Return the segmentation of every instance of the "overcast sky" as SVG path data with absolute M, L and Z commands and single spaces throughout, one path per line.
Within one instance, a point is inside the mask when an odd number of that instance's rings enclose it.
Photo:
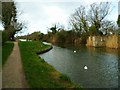
M 22 34 L 22 35 L 34 32 L 35 31 L 41 31 L 43 33 L 47 33 L 48 28 L 50 28 L 53 24 L 58 23 L 59 23 L 65 26 L 66 29 L 70 28 L 69 27 L 69 18 L 72 13 L 74 13 L 75 9 L 76 9 L 81 5 L 85 5 L 87 7 L 92 3 L 96 1 L 97 0 L 19 0 L 19 3 L 18 0 L 14 0 L 17 2 L 17 7 L 20 12 L 22 12 L 22 14 L 18 16 L 19 20 L 24 21 L 28 24 L 26 24 L 27 26 L 27 30 L 23 33 Z M 120 0 L 108 0 L 112 2 L 111 8 L 113 8 L 111 13 L 108 17 L 109 21 L 110 20 L 116 21 L 118 16 L 118 1 Z M 99 0 L 99 2 L 102 1 L 109 1 L 107 0 Z M 0 25 L 0 29 L 2 29 L 1 27 Z

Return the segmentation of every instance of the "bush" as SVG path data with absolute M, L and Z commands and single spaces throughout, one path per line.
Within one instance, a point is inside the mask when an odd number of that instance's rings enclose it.
M 15 44 L 11 42 L 7 42 L 3 45 L 5 46 L 2 46 L 2 65 L 4 65 L 4 64 L 11 53 L 13 49 L 14 45 Z
M 2 31 L 2 45 L 4 45 L 4 44 L 8 39 L 8 37 L 5 31 Z
M 2 44 L 2 31 L 0 29 L 0 47 Z

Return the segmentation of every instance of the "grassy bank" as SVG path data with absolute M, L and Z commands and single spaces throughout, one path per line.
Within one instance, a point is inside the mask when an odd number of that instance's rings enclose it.
M 23 63 L 23 67 L 25 71 L 26 78 L 30 87 L 33 88 L 73 88 L 76 86 L 71 82 L 70 78 L 65 75 L 62 74 L 57 71 L 50 65 L 41 58 L 35 53 L 38 50 L 43 50 L 50 47 L 49 45 L 45 45 L 40 42 L 35 41 L 33 42 L 19 42 L 19 43 L 21 54 L 22 59 Z
M 5 46 L 2 46 L 2 64 L 3 66 L 6 61 L 8 57 L 13 49 L 14 43 L 12 42 L 7 42 L 3 45 Z

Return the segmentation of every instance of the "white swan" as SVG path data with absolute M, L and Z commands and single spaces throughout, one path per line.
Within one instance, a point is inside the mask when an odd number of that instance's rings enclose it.
M 76 51 L 73 52 L 76 53 Z
M 84 69 L 88 69 L 88 67 L 86 66 L 84 66 Z

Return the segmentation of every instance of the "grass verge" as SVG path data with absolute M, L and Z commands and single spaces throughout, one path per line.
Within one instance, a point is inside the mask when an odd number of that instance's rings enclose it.
M 34 52 L 36 52 L 36 50 L 43 50 L 50 47 L 49 45 L 45 45 L 41 42 L 35 41 L 30 42 L 28 41 L 26 42 L 19 42 L 19 46 L 20 48 L 21 54 L 23 65 L 23 66 L 25 73 L 27 81 L 28 81 L 29 87 L 34 88 L 74 88 L 76 87 L 67 76 L 62 74 L 56 70 L 50 65 L 46 62 Z
M 7 42 L 3 45 L 5 46 L 2 46 L 2 64 L 3 66 L 9 56 L 11 52 L 13 49 L 14 43 L 12 42 Z

